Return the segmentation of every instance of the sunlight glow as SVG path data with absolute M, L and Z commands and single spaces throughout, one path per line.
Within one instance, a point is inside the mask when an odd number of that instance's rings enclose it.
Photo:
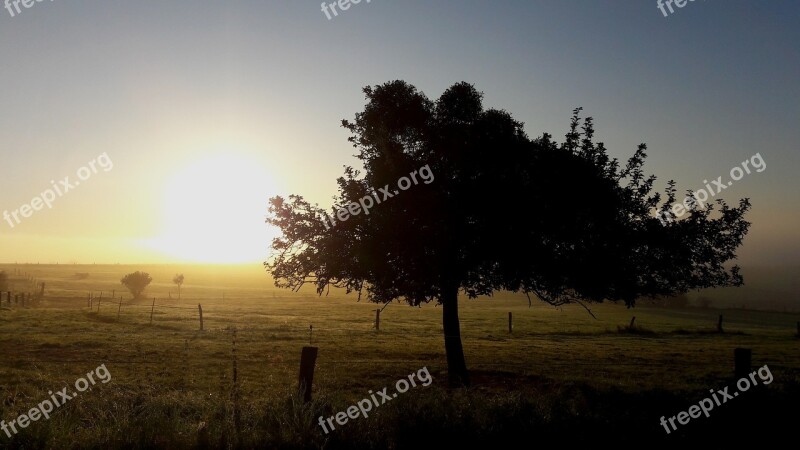
M 178 260 L 190 262 L 215 263 L 235 263 L 264 261 L 272 237 L 268 226 L 265 221 L 269 198 L 276 193 L 273 179 L 258 162 L 231 152 L 209 156 L 191 164 L 177 173 L 166 185 L 164 196 L 164 231 L 161 236 L 147 241 L 148 246 Z

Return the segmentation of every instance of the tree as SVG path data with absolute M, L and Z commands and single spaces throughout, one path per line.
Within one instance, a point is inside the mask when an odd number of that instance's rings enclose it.
M 125 275 L 121 280 L 121 284 L 125 286 L 131 293 L 135 299 L 140 298 L 147 287 L 152 281 L 152 277 L 147 273 L 138 271 Z
M 594 142 L 593 120 L 580 118 L 580 109 L 575 109 L 565 142 L 557 145 L 548 134 L 529 140 L 521 124 L 505 111 L 483 108 L 481 93 L 468 83 L 453 84 L 435 103 L 402 80 L 363 89 L 368 103 L 353 121 L 343 120 L 364 172 L 347 166 L 339 180 L 332 213 L 371 195 L 384 197 L 380 204 L 331 227 L 319 219 L 326 211 L 296 195 L 272 198 L 267 222 L 278 227 L 283 234 L 272 241 L 273 255 L 264 263 L 278 287 L 298 289 L 311 282 L 320 295 L 331 286 L 366 294 L 368 300 L 382 304 L 399 298 L 414 306 L 435 301 L 443 306 L 443 332 L 451 387 L 470 384 L 461 339 L 458 312 L 459 292 L 472 299 L 502 290 L 526 293 L 530 305 L 531 294 L 552 305 L 579 304 L 588 310 L 587 302 L 620 301 L 633 308 L 637 297 L 669 296 L 711 286 L 737 286 L 743 282 L 737 266 L 727 268 L 750 225 L 743 218 L 750 205 L 746 198 L 733 208 L 718 199 L 719 214 L 712 216 L 713 206 L 703 210 L 694 201 L 686 218 L 662 223 L 654 216 L 662 196 L 651 193 L 656 177 L 643 175 L 646 145 L 642 144 L 624 166 L 609 157 L 603 144 Z M 423 166 L 430 168 L 436 180 L 387 197 L 400 178 Z M 670 181 L 661 210 L 667 210 L 675 201 L 675 185 Z M 390 190 L 375 194 L 375 190 L 388 185 Z
M 0 271 L 0 292 L 7 291 L 8 289 L 8 276 L 6 272 L 4 271 Z
M 182 274 L 176 274 L 176 275 L 173 279 L 173 283 L 177 285 L 178 287 L 178 292 L 179 298 L 180 300 L 181 292 L 181 287 L 184 281 L 184 275 Z

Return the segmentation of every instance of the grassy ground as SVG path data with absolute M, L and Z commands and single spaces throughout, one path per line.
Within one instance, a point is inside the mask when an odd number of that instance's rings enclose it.
M 461 316 L 465 353 L 476 386 L 466 391 L 447 391 L 440 308 L 391 304 L 381 313 L 381 331 L 374 330 L 375 306 L 335 292 L 321 298 L 309 289 L 296 293 L 276 290 L 258 268 L 83 266 L 29 266 L 0 266 L 11 275 L 15 290 L 28 290 L 27 276 L 46 283 L 45 298 L 32 305 L 0 306 L 0 418 L 8 422 L 103 363 L 113 377 L 109 384 L 99 384 L 56 411 L 49 420 L 37 422 L 10 438 L 0 431 L 0 448 L 425 448 L 437 443 L 517 447 L 514 443 L 530 434 L 563 442 L 664 442 L 717 437 L 720 430 L 737 429 L 742 436 L 756 436 L 768 428 L 775 437 L 786 418 L 795 418 L 800 376 L 800 340 L 795 336 L 799 314 L 735 310 L 674 310 L 644 306 L 629 310 L 617 304 L 592 307 L 596 320 L 580 308 L 556 309 L 536 302 L 530 309 L 524 296 L 504 295 L 462 303 Z M 775 382 L 751 391 L 713 412 L 711 418 L 696 419 L 667 436 L 658 418 L 673 415 L 732 382 L 733 348 L 751 348 L 754 367 L 769 366 Z M 415 387 L 367 417 L 354 420 L 326 435 L 316 423 L 320 414 L 328 417 L 426 366 L 434 379 L 430 387 Z M 295 395 L 301 348 L 310 343 L 319 348 L 314 384 L 314 402 L 305 406 Z M 155 277 L 145 300 L 133 301 L 118 283 L 123 274 L 144 269 Z M 180 301 L 171 279 L 177 271 L 187 275 Z M 724 314 L 724 333 L 715 332 L 719 314 Z M 203 307 L 204 331 L 199 331 L 198 303 Z M 87 306 L 87 293 L 98 297 L 103 290 L 103 299 Z M 508 313 L 513 312 L 514 332 L 508 333 Z M 153 296 L 157 298 L 151 326 L 150 321 Z M 634 330 L 625 328 L 636 315 Z

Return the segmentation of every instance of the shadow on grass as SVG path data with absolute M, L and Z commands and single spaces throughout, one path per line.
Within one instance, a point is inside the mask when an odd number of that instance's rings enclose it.
M 771 440 L 793 436 L 795 416 L 786 412 L 794 410 L 800 392 L 796 377 L 783 385 L 759 386 L 710 411 L 709 417 L 702 416 L 667 433 L 658 419 L 677 415 L 709 395 L 707 391 L 681 392 L 647 389 L 635 393 L 574 383 L 485 372 L 474 374 L 484 387 L 452 391 L 438 387 L 417 387 L 369 411 L 367 417 L 357 416 L 325 433 L 318 423 L 319 417 L 330 418 L 360 400 L 318 394 L 316 400 L 306 405 L 293 392 L 271 398 L 249 398 L 235 403 L 231 387 L 223 383 L 218 392 L 201 395 L 151 386 L 136 389 L 105 386 L 101 395 L 68 403 L 46 422 L 39 423 L 1 443 L 5 448 L 46 449 L 100 448 L 107 449 L 382 449 L 454 449 L 531 448 L 533 443 L 557 443 L 561 446 L 647 443 L 657 448 L 691 443 L 738 444 L 768 434 Z M 11 417 L 14 411 L 0 405 L 0 416 Z M 508 382 L 518 383 L 509 389 Z

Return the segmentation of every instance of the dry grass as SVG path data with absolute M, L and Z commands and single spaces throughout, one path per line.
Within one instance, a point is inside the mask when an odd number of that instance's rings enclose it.
M 0 448 L 290 448 L 407 448 L 419 444 L 410 434 L 497 440 L 501 430 L 513 434 L 535 425 L 543 435 L 581 425 L 613 434 L 640 420 L 643 424 L 631 437 L 649 433 L 661 440 L 656 420 L 673 406 L 684 409 L 710 388 L 729 384 L 735 347 L 753 348 L 754 366 L 768 364 L 776 378 L 769 391 L 795 394 L 800 367 L 795 330 L 798 314 L 726 310 L 668 310 L 644 306 L 635 308 L 636 327 L 625 330 L 633 312 L 619 305 L 595 306 L 596 321 L 579 308 L 554 309 L 540 303 L 529 309 L 524 298 L 508 295 L 463 303 L 461 314 L 465 351 L 476 385 L 471 391 L 450 393 L 445 388 L 446 370 L 441 333 L 441 310 L 431 305 L 420 309 L 392 303 L 381 314 L 381 332 L 374 331 L 375 306 L 335 292 L 321 299 L 312 292 L 277 291 L 259 269 L 151 266 L 21 266 L 26 272 L 47 283 L 47 297 L 34 308 L 3 307 L 0 311 L 0 400 L 0 418 L 9 421 L 100 364 L 106 364 L 113 380 L 80 396 L 47 421 L 34 424 L 11 440 L 0 434 Z M 435 379 L 432 388 L 410 390 L 403 399 L 367 419 L 357 420 L 326 437 L 315 423 L 318 415 L 338 411 L 426 365 Z M 118 305 L 107 299 L 112 289 L 120 296 L 119 277 L 135 270 L 148 270 L 155 280 L 148 295 L 158 297 L 153 326 L 149 325 L 151 300 L 131 301 L 128 293 L 118 320 Z M 315 403 L 303 406 L 294 397 L 301 349 L 311 341 L 320 349 L 315 378 Z M 238 408 L 232 401 L 232 328 L 237 328 Z M 172 276 L 179 271 L 186 275 L 182 301 L 168 299 Z M 86 308 L 87 291 L 105 291 L 99 312 Z M 725 315 L 725 334 L 711 332 L 720 313 Z M 205 331 L 199 332 L 197 304 L 203 303 Z M 507 312 L 514 313 L 514 334 L 507 331 Z M 75 279 L 75 272 L 88 272 L 88 279 Z M 238 426 L 233 419 L 235 410 L 242 416 Z M 14 279 L 14 266 L 4 268 Z

